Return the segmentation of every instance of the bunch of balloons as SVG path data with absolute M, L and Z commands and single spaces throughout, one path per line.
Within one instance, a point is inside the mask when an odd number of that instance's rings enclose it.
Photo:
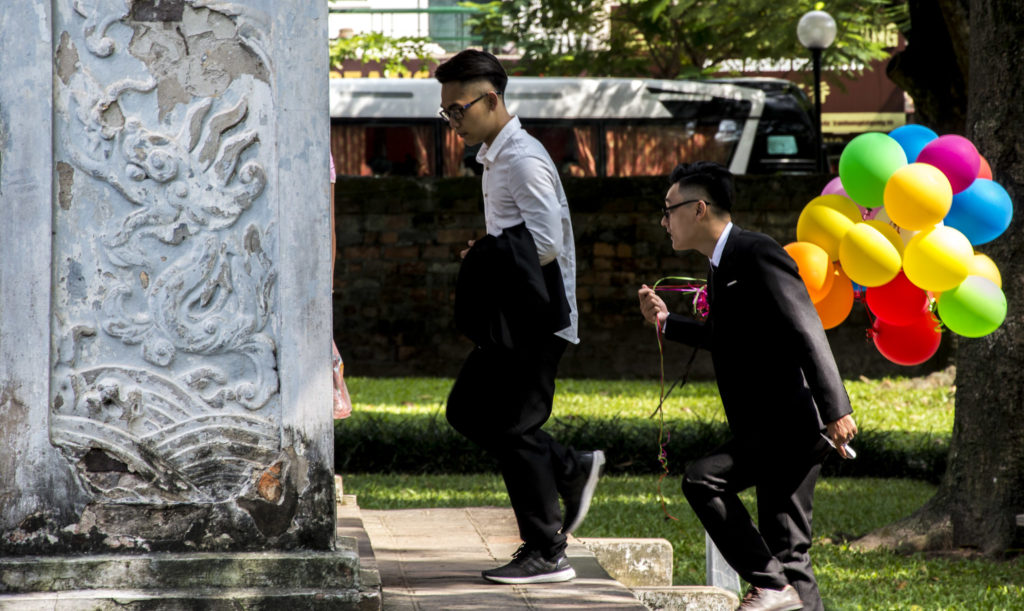
M 969 140 L 957 135 L 938 135 L 927 127 L 910 124 L 886 134 L 875 132 L 858 135 L 844 148 L 839 161 L 839 174 L 801 211 L 796 228 L 797 241 L 784 246 L 795 261 L 826 330 L 840 324 L 849 314 L 855 299 L 861 296 L 875 320 L 869 333 L 882 356 L 900 365 L 914 365 L 924 362 L 938 350 L 943 325 L 960 336 L 975 338 L 994 332 L 1004 321 L 1007 309 L 1000 272 L 992 260 L 974 249 L 1000 236 L 1010 225 L 1013 208 L 1008 192 L 992 179 L 990 166 Z

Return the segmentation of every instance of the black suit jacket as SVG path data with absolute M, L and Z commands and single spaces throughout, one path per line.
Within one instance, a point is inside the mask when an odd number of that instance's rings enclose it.
M 481 347 L 495 347 L 528 352 L 540 345 L 554 333 L 570 326 L 570 310 L 559 265 L 556 260 L 541 266 L 535 243 L 524 222 L 506 229 L 497 237 L 489 235 L 475 241 L 461 264 L 456 286 L 455 323 L 459 330 Z
M 703 323 L 680 315 L 670 315 L 665 328 L 667 338 L 710 350 L 724 410 L 734 435 L 757 446 L 777 447 L 787 441 L 799 446 L 820 445 L 823 426 L 853 411 L 821 323 L 793 260 L 778 243 L 768 236 L 733 226 L 726 242 L 718 268 L 709 273 L 709 318 Z

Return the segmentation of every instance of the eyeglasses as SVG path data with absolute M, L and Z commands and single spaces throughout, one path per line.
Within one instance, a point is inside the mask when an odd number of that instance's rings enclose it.
M 668 220 L 673 210 L 680 207 L 691 203 L 695 203 L 703 201 L 702 199 L 695 199 L 689 200 L 667 206 L 662 209 L 662 213 L 666 221 Z
M 447 123 L 453 121 L 457 121 L 461 122 L 464 117 L 465 113 L 471 106 L 491 93 L 502 96 L 502 92 L 492 91 L 483 94 L 463 105 L 453 105 L 446 109 L 441 109 L 439 112 L 440 117 Z

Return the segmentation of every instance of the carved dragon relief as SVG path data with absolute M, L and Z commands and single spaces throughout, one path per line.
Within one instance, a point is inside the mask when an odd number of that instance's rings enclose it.
M 193 96 L 183 108 L 147 125 L 147 118 L 156 116 L 154 94 L 162 78 L 128 53 L 122 39 L 130 27 L 137 37 L 142 26 L 129 22 L 129 0 L 63 0 L 72 4 L 58 41 L 56 94 L 58 154 L 95 184 L 88 188 L 114 197 L 99 197 L 93 227 L 80 227 L 65 219 L 63 228 L 89 245 L 57 247 L 60 258 L 69 260 L 67 286 L 76 270 L 82 269 L 86 308 L 70 297 L 54 312 L 57 340 L 50 428 L 51 441 L 61 449 L 96 494 L 107 502 L 217 502 L 237 497 L 281 452 L 276 348 L 271 321 L 275 281 L 273 233 L 260 215 L 242 220 L 266 190 L 267 178 L 259 148 L 261 131 L 273 126 L 263 115 L 255 121 L 251 107 L 255 89 L 267 84 L 240 75 L 215 95 Z M 233 39 L 268 68 L 258 29 L 247 24 L 242 6 L 225 5 L 226 14 L 217 14 L 218 24 L 234 23 Z M 218 3 L 185 0 L 188 14 L 212 13 Z M 126 66 L 133 68 L 125 78 L 109 77 Z M 61 215 L 76 212 L 56 211 L 58 233 L 62 230 Z

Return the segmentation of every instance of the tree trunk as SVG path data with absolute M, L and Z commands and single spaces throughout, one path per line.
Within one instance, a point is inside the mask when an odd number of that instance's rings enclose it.
M 910 30 L 906 33 L 907 47 L 891 59 L 887 67 L 887 74 L 894 83 L 909 94 L 914 101 L 916 121 L 942 134 L 949 133 L 963 134 L 965 130 L 967 55 L 967 21 L 966 0 L 907 0 L 911 22 Z
M 1001 553 L 1011 545 L 1016 531 L 1015 515 L 1024 513 L 1024 258 L 1021 251 L 1024 246 L 1024 214 L 1018 209 L 1006 233 L 980 248 L 999 265 L 1009 309 L 1005 322 L 995 333 L 981 339 L 960 339 L 957 357 L 956 411 L 947 478 L 952 494 L 953 543 L 959 547 L 972 547 L 988 554 Z M 1018 206 L 1024 197 L 1024 152 L 1019 135 L 1024 127 L 1024 106 L 1019 97 L 1019 88 L 1024 79 L 1024 4 L 1017 0 L 972 0 L 970 8 L 970 72 L 966 134 L 991 164 L 994 180 L 1004 187 Z
M 931 549 L 971 548 L 988 555 L 1001 555 L 1015 542 L 1017 514 L 1024 514 L 1024 252 L 1024 211 L 1018 208 L 1008 229 L 994 241 L 979 248 L 999 265 L 1009 309 L 1004 324 L 991 335 L 978 339 L 958 338 L 955 419 L 946 475 L 936 495 L 914 515 L 876 531 L 856 543 L 860 548 Z M 1017 92 L 1024 79 L 1024 4 L 1018 0 L 970 0 L 969 87 L 965 133 L 991 165 L 994 180 L 1004 187 L 1018 207 L 1024 197 L 1024 146 L 1019 135 L 1024 127 L 1024 109 Z M 956 61 L 948 69 L 956 70 Z

